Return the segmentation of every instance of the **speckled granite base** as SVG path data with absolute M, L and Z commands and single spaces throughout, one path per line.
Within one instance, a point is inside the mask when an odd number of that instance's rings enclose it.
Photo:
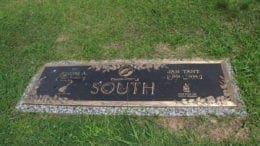
M 25 102 L 25 100 L 33 87 L 34 87 L 36 81 L 39 77 L 39 73 L 34 76 L 31 82 L 28 86 L 25 92 L 16 107 L 17 110 L 25 112 L 37 112 L 46 113 L 69 114 L 84 114 L 107 115 L 146 115 L 150 116 L 154 115 L 165 116 L 189 116 L 208 115 L 212 114 L 217 115 L 245 115 L 246 113 L 243 102 L 240 95 L 236 80 L 234 78 L 234 73 L 231 66 L 229 61 L 225 59 L 225 62 L 227 73 L 230 78 L 231 84 L 235 90 L 234 95 L 236 102 L 238 106 L 229 106 L 225 105 L 225 106 L 220 105 L 202 106 L 191 106 L 187 105 L 183 106 L 171 106 L 167 107 L 161 106 L 162 107 L 143 106 L 145 107 L 139 106 L 97 106 L 75 105 L 67 105 L 37 104 L 30 104 Z M 48 64 L 70 65 L 77 64 L 80 62 L 72 61 L 62 61 L 57 63 L 50 63 Z M 155 62 L 168 62 L 168 60 L 155 60 Z M 148 60 L 152 62 L 154 60 Z
M 98 107 L 76 106 L 64 106 L 42 105 L 28 105 L 25 104 L 17 106 L 17 109 L 26 112 L 33 112 L 50 113 L 71 114 L 86 114 L 107 115 L 123 115 L 121 114 L 128 115 L 146 115 L 151 116 L 155 115 L 162 116 L 189 116 L 208 115 L 212 114 L 217 115 L 244 115 L 246 114 L 245 110 L 241 109 L 237 109 L 233 107 L 159 107 L 161 108 L 155 107 L 102 107 Z

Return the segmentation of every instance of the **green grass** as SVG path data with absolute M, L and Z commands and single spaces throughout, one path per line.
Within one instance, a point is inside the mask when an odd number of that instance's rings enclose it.
M 259 22 L 260 6 L 258 0 L 217 0 L 213 1 L 199 0 L 190 1 L 186 0 L 167 1 L 163 0 L 152 0 L 146 1 L 134 0 L 130 1 L 122 0 L 79 0 L 75 1 L 53 0 L 0 0 L 0 145 L 35 145 L 39 144 L 48 145 L 78 144 L 131 145 L 157 145 L 206 144 L 212 143 L 219 144 L 251 144 L 256 145 L 259 140 L 259 106 L 260 101 L 259 88 L 260 79 L 259 60 L 260 56 L 259 43 Z M 210 122 L 212 116 L 206 117 L 186 118 L 187 121 L 192 121 L 196 124 L 189 125 L 177 131 L 171 131 L 160 123 L 160 117 L 112 116 L 74 115 L 61 115 L 26 113 L 16 112 L 15 107 L 31 78 L 45 62 L 64 60 L 87 60 L 148 58 L 146 59 L 163 58 L 189 58 L 195 57 L 214 59 L 230 58 L 235 71 L 241 92 L 248 114 L 242 122 L 240 129 L 248 129 L 247 138 L 236 139 L 232 134 L 219 140 L 214 140 L 214 137 L 208 138 L 201 137 L 196 126 Z M 224 123 L 231 120 L 235 117 L 217 117 L 217 121 Z

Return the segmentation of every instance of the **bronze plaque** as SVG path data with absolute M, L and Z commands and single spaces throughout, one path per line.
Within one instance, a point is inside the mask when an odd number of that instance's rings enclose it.
M 22 104 L 35 105 L 51 105 L 60 106 L 58 105 L 109 107 L 119 106 L 136 107 L 206 107 L 217 106 L 240 107 L 242 102 L 238 96 L 238 89 L 232 76 L 232 72 L 230 64 L 226 60 L 222 61 L 184 61 L 162 60 L 138 60 L 134 61 L 116 60 L 99 61 L 80 62 L 66 61 L 55 63 L 48 63 L 42 69 L 34 78 L 32 82 L 28 87 L 22 99 Z

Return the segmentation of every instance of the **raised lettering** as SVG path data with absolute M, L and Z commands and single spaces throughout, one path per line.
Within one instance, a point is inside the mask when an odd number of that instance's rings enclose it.
M 96 82 L 94 82 L 92 86 L 92 88 L 96 91 L 92 91 L 91 89 L 91 94 L 97 94 L 99 92 L 98 83 Z
M 101 87 L 101 92 L 104 94 L 110 94 L 114 91 L 115 87 L 115 83 L 111 82 L 106 82 L 108 83 L 104 83 Z
M 148 91 L 146 90 L 151 89 L 151 95 L 154 95 L 155 84 L 156 83 L 152 82 L 152 86 L 149 87 L 144 81 L 143 84 L 143 90 L 142 94 L 147 95 L 148 93 Z
M 133 94 L 136 95 L 137 93 L 138 87 L 137 86 L 141 83 L 139 82 L 133 82 L 130 84 L 133 84 Z
M 128 90 L 128 84 L 129 84 L 127 81 L 126 86 L 125 88 L 124 88 L 122 83 L 118 82 L 117 87 L 117 93 L 121 95 L 127 94 Z M 122 91 L 123 90 L 125 91 Z

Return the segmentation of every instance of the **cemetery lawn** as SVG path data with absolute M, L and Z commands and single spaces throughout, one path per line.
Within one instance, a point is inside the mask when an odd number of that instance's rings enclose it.
M 194 1 L 184 0 L 171 1 L 167 0 L 151 0 L 147 1 L 133 0 L 129 1 L 123 0 L 77 0 L 73 1 L 53 0 L 0 0 L 0 145 L 65 145 L 148 145 L 215 144 L 234 144 L 257 145 L 260 139 L 259 133 L 259 103 L 260 99 L 259 90 L 260 77 L 259 62 L 260 55 L 259 46 L 259 24 L 260 4 L 258 0 L 216 0 L 212 1 L 198 0 Z M 135 58 L 156 59 L 161 58 L 175 59 L 190 58 L 218 59 L 229 58 L 234 68 L 241 92 L 248 114 L 243 117 L 230 116 L 220 117 L 215 116 L 185 117 L 168 117 L 108 116 L 82 115 L 64 115 L 29 113 L 22 113 L 15 110 L 16 105 L 33 75 L 47 62 L 65 60 L 135 59 Z

